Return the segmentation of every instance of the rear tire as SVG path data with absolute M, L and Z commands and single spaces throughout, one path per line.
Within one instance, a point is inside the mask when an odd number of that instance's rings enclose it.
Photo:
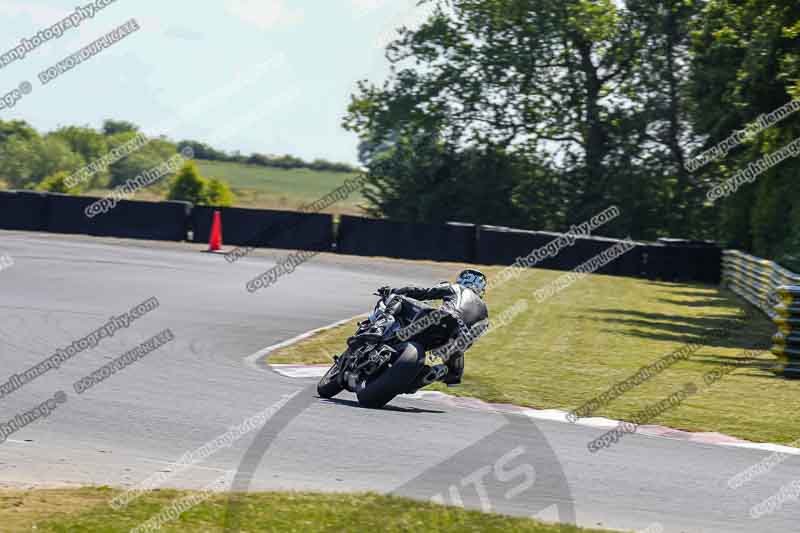
M 330 399 L 340 393 L 343 389 L 338 380 L 339 371 L 338 364 L 335 362 L 318 383 L 317 388 L 318 395 L 322 398 Z
M 390 368 L 385 369 L 382 373 L 365 385 L 357 394 L 359 404 L 368 408 L 381 408 L 399 394 L 407 392 L 418 374 L 421 367 L 425 361 L 425 354 L 421 346 L 415 343 L 407 343 Z

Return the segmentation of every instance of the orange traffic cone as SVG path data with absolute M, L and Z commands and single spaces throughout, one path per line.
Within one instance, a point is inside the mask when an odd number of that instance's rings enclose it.
M 222 229 L 221 214 L 218 210 L 214 212 L 208 251 L 212 252 L 220 250 L 222 246 Z

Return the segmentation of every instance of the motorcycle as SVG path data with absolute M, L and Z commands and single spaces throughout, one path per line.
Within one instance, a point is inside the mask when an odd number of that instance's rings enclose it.
M 401 295 L 391 295 L 402 300 L 402 312 L 397 316 L 387 312 L 387 294 L 375 293 L 380 297 L 367 319 L 359 323 L 355 334 L 347 339 L 348 347 L 343 353 L 334 358 L 334 363 L 318 383 L 317 390 L 321 398 L 332 398 L 344 390 L 355 393 L 361 406 L 378 409 L 400 394 L 410 394 L 444 377 L 448 368 L 441 364 L 429 364 L 425 353 L 448 343 L 458 326 L 457 320 L 417 300 Z M 433 313 L 437 320 L 425 320 L 431 318 Z

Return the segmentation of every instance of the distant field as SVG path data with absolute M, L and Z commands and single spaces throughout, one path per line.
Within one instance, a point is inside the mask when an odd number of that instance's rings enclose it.
M 356 173 L 345 173 L 299 169 L 288 170 L 235 163 L 204 161 L 196 160 L 197 165 L 203 177 L 221 179 L 229 183 L 236 197 L 235 206 L 253 208 L 295 210 L 324 196 L 343 184 L 348 178 L 355 177 Z M 338 202 L 323 211 L 327 213 L 342 214 L 363 215 L 363 211 L 359 206 L 365 199 L 356 191 L 345 199 Z M 136 193 L 132 199 L 146 201 L 160 201 L 165 198 L 167 190 L 166 183 L 162 181 Z M 109 193 L 108 189 L 92 189 L 81 194 L 100 197 Z
M 295 169 L 288 170 L 235 163 L 204 161 L 196 161 L 203 177 L 213 177 L 227 181 L 234 190 L 237 197 L 237 205 L 243 207 L 252 207 L 294 209 L 320 198 L 343 184 L 345 180 L 357 174 Z M 355 193 L 333 206 L 325 212 L 344 213 L 360 213 L 359 204 L 363 202 L 363 197 L 359 193 Z

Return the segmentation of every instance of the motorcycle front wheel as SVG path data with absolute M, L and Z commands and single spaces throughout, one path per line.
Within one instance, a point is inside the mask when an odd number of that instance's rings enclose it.
M 339 370 L 338 363 L 334 363 L 318 383 L 317 388 L 318 395 L 322 398 L 330 399 L 340 393 L 344 388 L 339 383 Z

